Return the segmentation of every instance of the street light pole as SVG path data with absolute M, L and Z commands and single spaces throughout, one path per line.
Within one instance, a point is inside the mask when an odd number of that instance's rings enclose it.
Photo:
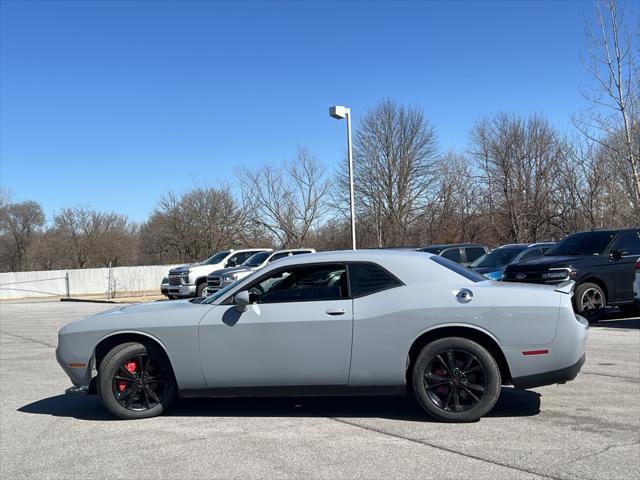
M 348 164 L 350 199 L 351 229 L 352 249 L 356 250 L 355 212 L 354 193 L 352 148 L 351 109 L 343 106 L 332 106 L 330 109 L 330 114 L 333 118 L 340 119 L 346 119 L 347 123 L 347 144 Z

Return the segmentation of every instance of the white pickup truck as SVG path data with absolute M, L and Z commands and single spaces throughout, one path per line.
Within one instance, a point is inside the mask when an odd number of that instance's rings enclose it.
M 253 249 L 226 250 L 218 252 L 202 262 L 191 264 L 183 265 L 170 269 L 168 277 L 169 282 L 166 295 L 170 298 L 187 297 L 206 297 L 207 275 L 213 271 L 225 268 L 234 267 L 244 263 L 248 258 L 257 253 L 264 252 L 269 252 L 273 249 L 261 248 L 251 248 Z

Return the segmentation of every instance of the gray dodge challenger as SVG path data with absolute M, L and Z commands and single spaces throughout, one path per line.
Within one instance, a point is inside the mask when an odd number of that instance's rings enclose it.
M 203 299 L 142 304 L 120 307 L 69 324 L 60 329 L 56 359 L 75 385 L 66 391 L 71 394 L 97 393 L 105 408 L 116 417 L 130 420 L 161 415 L 177 396 L 229 396 L 379 394 L 411 392 L 430 415 L 442 421 L 459 422 L 475 421 L 493 409 L 502 385 L 529 388 L 574 380 L 584 362 L 588 323 L 572 311 L 573 283 L 550 286 L 493 282 L 444 258 L 420 252 L 361 250 L 322 253 L 285 258 Z

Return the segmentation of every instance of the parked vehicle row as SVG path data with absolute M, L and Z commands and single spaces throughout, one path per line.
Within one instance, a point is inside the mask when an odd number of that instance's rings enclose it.
M 543 256 L 530 260 L 508 265 L 505 270 L 503 280 L 510 282 L 522 282 L 555 285 L 571 280 L 575 282 L 574 307 L 576 312 L 592 322 L 600 321 L 606 306 L 616 306 L 626 309 L 634 309 L 634 280 L 637 284 L 637 264 L 640 257 L 640 227 L 618 229 L 596 230 L 576 233 L 569 235 L 545 252 Z
M 237 266 L 245 262 L 248 258 L 257 253 L 264 252 L 272 252 L 271 248 L 249 248 L 251 249 L 229 250 L 224 250 L 216 253 L 207 259 L 201 262 L 193 264 L 183 265 L 171 269 L 168 276 L 169 284 L 167 289 L 169 298 L 188 297 L 199 297 L 206 296 L 205 289 L 207 286 L 207 275 L 213 271 Z
M 470 265 L 470 267 L 490 280 L 501 281 L 505 268 L 509 265 L 536 258 L 542 255 L 555 244 L 547 241 L 546 243 L 523 244 L 509 244 L 501 246 L 493 250 L 479 258 Z
M 236 267 L 231 267 L 214 271 L 207 276 L 207 287 L 205 291 L 205 296 L 210 295 L 259 269 L 263 268 L 273 261 L 290 256 L 311 253 L 315 253 L 315 249 L 307 249 L 301 248 L 299 249 L 289 249 L 274 251 L 266 251 L 257 253 L 248 258 L 244 263 Z
M 124 306 L 68 324 L 59 331 L 56 358 L 75 386 L 66 392 L 77 394 L 97 393 L 104 407 L 116 417 L 127 419 L 152 417 L 165 412 L 176 396 L 231 396 L 412 393 L 430 416 L 443 421 L 462 422 L 475 421 L 493 409 L 503 384 L 526 389 L 575 379 L 584 362 L 588 322 L 571 310 L 572 284 L 537 286 L 494 282 L 441 256 L 417 251 L 372 250 L 347 250 L 286 256 L 228 285 L 206 298 Z
M 437 255 L 472 269 L 489 279 L 497 281 L 558 284 L 571 279 L 577 283 L 574 298 L 575 311 L 592 322 L 599 321 L 607 305 L 631 309 L 640 302 L 640 286 L 636 278 L 636 262 L 640 257 L 640 228 L 598 230 L 576 233 L 568 236 L 558 243 L 546 242 L 527 244 L 509 244 L 490 250 L 484 245 L 469 243 L 431 245 L 424 247 L 399 247 L 394 250 L 412 250 Z M 170 298 L 194 296 L 206 297 L 263 268 L 278 258 L 306 253 L 315 253 L 314 249 L 294 249 L 274 251 L 268 247 L 217 252 L 205 261 L 198 264 L 180 266 L 171 270 L 161 286 L 161 290 Z

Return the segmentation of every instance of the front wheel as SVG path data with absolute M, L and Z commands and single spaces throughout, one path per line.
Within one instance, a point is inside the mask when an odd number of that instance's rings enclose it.
M 197 286 L 196 291 L 196 297 L 199 297 L 206 298 L 208 295 L 206 288 L 207 288 L 207 284 L 206 282 L 202 282 Z
M 152 417 L 162 414 L 176 397 L 177 388 L 170 364 L 164 352 L 155 346 L 134 342 L 117 345 L 107 354 L 101 363 L 98 370 L 97 388 L 99 397 L 106 409 L 116 417 L 124 419 L 139 419 Z
M 606 305 L 606 297 L 604 292 L 600 286 L 594 283 L 587 282 L 579 285 L 575 290 L 574 299 L 575 312 L 577 313 L 585 318 L 591 323 L 598 322 L 603 316 Z
M 478 420 L 492 409 L 499 396 L 501 385 L 501 377 L 497 363 L 490 353 L 478 343 L 462 337 L 449 337 L 434 341 L 425 346 L 417 357 L 413 370 L 412 379 L 413 387 L 417 400 L 430 415 L 441 421 L 454 422 L 472 422 Z

